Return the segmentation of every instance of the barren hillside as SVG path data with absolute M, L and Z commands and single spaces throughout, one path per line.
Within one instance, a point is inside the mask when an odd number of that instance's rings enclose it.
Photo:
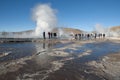
M 116 31 L 120 30 L 120 26 L 113 26 L 115 27 L 111 27 L 110 30 L 111 31 Z

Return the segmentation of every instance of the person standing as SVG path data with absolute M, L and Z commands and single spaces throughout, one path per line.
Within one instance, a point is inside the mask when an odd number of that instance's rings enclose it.
M 81 34 L 77 34 L 79 35 L 79 40 L 81 40 Z
M 98 35 L 98 36 L 100 40 L 101 35 L 100 32 Z
M 96 32 L 94 36 L 95 38 L 95 40 L 97 36 Z
M 105 34 L 103 34 L 103 38 L 105 38 Z
M 81 37 L 83 40 L 84 38 L 84 34 L 82 32 Z
M 77 41 L 77 34 L 75 34 L 75 38 Z
M 51 31 L 50 35 L 52 39 L 53 36 L 53 33 Z
M 46 39 L 45 34 L 45 32 L 43 32 L 43 38 Z
M 57 34 L 55 32 L 54 34 L 54 38 L 57 38 Z
M 87 38 L 89 41 L 90 35 L 90 34 L 87 34 Z
M 48 32 L 48 36 L 50 40 L 50 32 Z

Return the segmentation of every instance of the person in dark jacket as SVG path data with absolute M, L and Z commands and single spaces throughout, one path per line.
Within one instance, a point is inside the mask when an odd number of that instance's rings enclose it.
M 43 38 L 46 39 L 45 34 L 45 32 L 43 32 Z
M 53 33 L 51 31 L 50 35 L 52 39 L 53 36 Z
M 50 40 L 50 32 L 48 32 L 48 36 Z
M 81 40 L 81 34 L 77 34 L 79 35 L 79 40 Z
M 87 34 L 87 38 L 89 41 L 90 35 L 90 34 Z
M 57 38 L 57 34 L 55 32 L 54 34 L 54 38 Z
M 97 36 L 96 32 L 94 38 L 95 36 L 95 40 Z
M 77 41 L 77 34 L 75 34 L 75 38 Z
M 103 34 L 103 38 L 105 38 L 105 34 Z

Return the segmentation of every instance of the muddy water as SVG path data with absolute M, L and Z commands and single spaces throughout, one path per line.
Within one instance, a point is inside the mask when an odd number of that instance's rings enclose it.
M 107 80 L 106 76 L 98 75 L 92 71 L 92 67 L 86 66 L 85 63 L 89 61 L 96 60 L 97 60 L 103 56 L 108 54 L 110 53 L 119 52 L 120 50 L 120 44 L 111 42 L 102 42 L 98 43 L 96 42 L 94 43 L 89 43 L 82 45 L 80 45 L 72 43 L 68 43 L 64 44 L 60 43 L 56 44 L 48 43 L 6 43 L 0 44 L 0 51 L 1 55 L 3 53 L 9 52 L 9 54 L 0 58 L 0 67 L 0 80 Z M 89 55 L 84 55 L 85 53 L 89 53 Z M 16 64 L 9 64 L 11 63 L 15 62 L 14 63 Z M 22 62 L 21 60 L 22 58 Z M 3 67 L 4 65 L 4 69 Z

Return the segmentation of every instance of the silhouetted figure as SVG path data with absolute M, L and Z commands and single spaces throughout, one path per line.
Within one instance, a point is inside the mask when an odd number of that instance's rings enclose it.
M 87 39 L 91 38 L 90 37 L 90 34 L 87 34 Z
M 81 38 L 83 39 L 84 38 L 84 34 L 81 34 Z
M 75 38 L 77 41 L 77 34 L 75 34 Z
M 102 38 L 102 34 L 100 34 L 101 39 Z
M 94 38 L 95 36 L 95 40 L 97 36 L 96 32 Z
M 105 38 L 105 34 L 103 34 L 103 38 Z
M 45 32 L 43 32 L 43 38 L 46 39 L 45 34 Z
M 55 34 L 54 32 L 54 38 L 58 37 L 57 36 L 56 32 Z
M 100 32 L 98 35 L 99 39 L 101 36 Z
M 50 38 L 50 32 L 48 32 L 49 40 Z
M 79 35 L 79 41 L 81 38 L 81 34 L 77 34 Z
M 50 35 L 52 39 L 53 36 L 53 33 L 51 31 Z

